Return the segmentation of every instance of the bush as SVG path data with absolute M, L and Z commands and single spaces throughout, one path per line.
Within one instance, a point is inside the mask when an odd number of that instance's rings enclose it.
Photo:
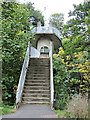
M 67 106 L 68 112 L 70 112 L 70 116 L 68 117 L 73 118 L 88 118 L 88 99 L 85 95 L 83 96 L 80 94 L 75 94 L 72 98 Z
M 62 48 L 59 48 L 59 52 L 58 55 L 54 54 L 54 59 L 53 64 L 54 62 L 53 66 L 54 70 L 54 84 L 55 88 L 54 86 L 55 90 L 55 100 L 56 100 L 54 104 L 54 108 L 57 109 L 63 110 L 65 107 L 68 101 L 70 92 L 72 92 L 70 90 L 70 86 L 69 82 L 70 80 L 70 76 L 69 72 L 68 72 L 66 67 L 65 66 L 64 58 L 63 55 L 64 57 L 64 52 Z
M 54 84 L 55 88 L 54 86 L 55 100 L 56 100 L 54 104 L 54 108 L 57 109 L 63 110 L 65 107 L 68 101 L 74 94 L 78 94 L 80 93 L 84 94 L 88 92 L 89 82 L 90 81 L 89 78 L 89 74 L 90 68 L 88 57 L 88 52 L 86 51 L 80 52 L 76 54 L 75 52 L 73 55 L 74 56 L 68 55 L 66 56 L 64 51 L 62 47 L 60 47 L 59 50 L 58 54 L 54 54 L 53 56 L 53 60 L 54 76 Z
M 19 77 L 20 75 L 23 62 L 27 45 L 28 41 L 30 41 L 31 33 L 31 29 L 29 29 L 29 26 L 31 26 L 31 22 L 30 24 L 27 19 L 28 15 L 28 14 L 23 6 L 14 2 L 2 2 L 2 82 L 1 80 L 2 86 L 2 99 L 4 102 L 4 104 L 14 105 L 15 101 L 15 89 L 14 89 L 18 84 Z
M 16 111 L 14 108 L 14 106 L 4 105 L 2 107 L 2 115 L 13 113 L 17 112 Z
M 0 100 L 1 105 L 0 106 L 0 115 L 3 115 L 13 113 L 17 111 L 13 108 L 16 106 L 13 106 L 5 105 L 3 101 Z

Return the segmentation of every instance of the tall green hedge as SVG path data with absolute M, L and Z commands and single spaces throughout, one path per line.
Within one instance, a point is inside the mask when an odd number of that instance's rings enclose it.
M 32 38 L 30 26 L 31 26 L 31 23 L 29 23 L 27 18 L 30 17 L 30 10 L 29 13 L 25 10 L 25 6 L 18 4 L 14 2 L 2 2 L 2 97 L 5 104 L 13 105 L 15 102 L 15 96 L 17 87 L 20 74 L 24 58 L 28 41 L 30 41 Z

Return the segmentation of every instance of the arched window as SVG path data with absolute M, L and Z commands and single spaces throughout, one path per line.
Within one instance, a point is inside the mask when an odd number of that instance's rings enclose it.
M 40 53 L 44 54 L 42 53 L 47 53 L 48 55 L 49 51 L 49 48 L 46 46 L 42 47 L 41 46 Z

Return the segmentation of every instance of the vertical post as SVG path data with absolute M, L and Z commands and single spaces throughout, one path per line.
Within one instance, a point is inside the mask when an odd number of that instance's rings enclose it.
M 51 53 L 50 58 L 50 80 L 51 92 L 51 110 L 53 108 L 53 104 L 54 96 L 54 89 L 53 76 L 53 58 L 52 57 L 53 53 L 52 48 L 53 48 L 52 44 L 52 40 L 50 43 L 51 52 L 50 55 Z
M 49 26 L 52 27 L 53 27 L 53 23 L 51 22 L 49 22 Z
M 39 22 L 41 21 L 37 22 L 37 27 L 41 27 L 41 22 Z
M 29 40 L 28 44 L 29 50 L 29 57 L 30 59 L 31 51 L 31 45 Z
M 36 32 L 39 33 L 41 30 L 41 23 L 40 20 L 37 24 L 37 28 Z

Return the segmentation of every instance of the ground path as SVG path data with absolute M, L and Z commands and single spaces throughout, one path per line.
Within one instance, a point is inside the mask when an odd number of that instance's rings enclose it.
M 49 105 L 24 105 L 20 107 L 16 112 L 12 114 L 4 115 L 1 117 L 6 118 L 57 118 L 57 114 L 53 111 L 51 110 Z

